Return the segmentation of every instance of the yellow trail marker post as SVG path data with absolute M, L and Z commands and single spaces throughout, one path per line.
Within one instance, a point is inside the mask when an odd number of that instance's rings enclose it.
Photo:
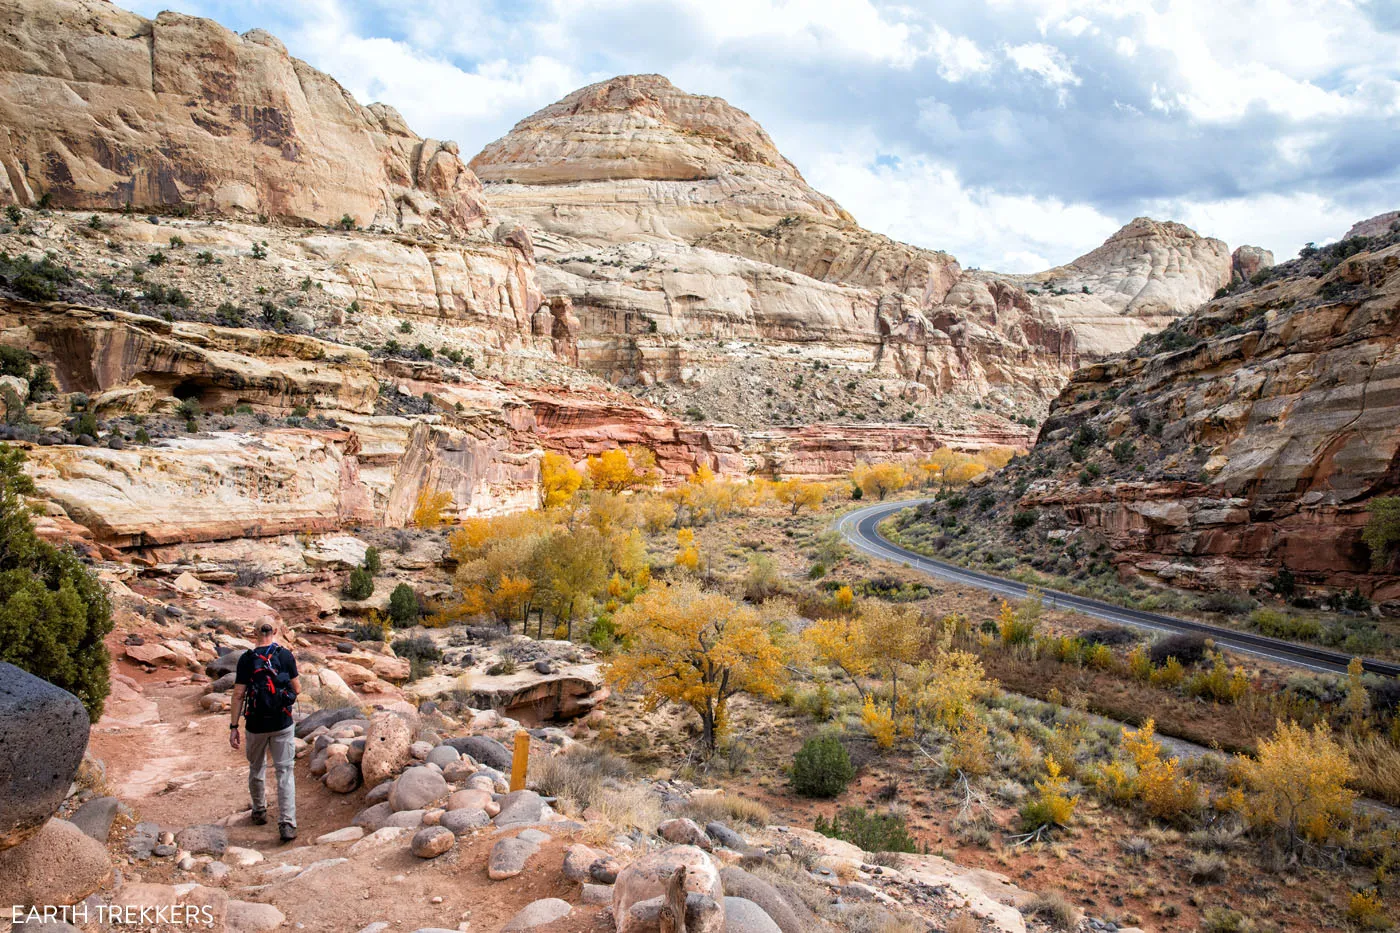
M 510 788 L 512 792 L 525 789 L 528 768 L 529 746 L 529 733 L 523 730 L 516 733 L 514 744 Z

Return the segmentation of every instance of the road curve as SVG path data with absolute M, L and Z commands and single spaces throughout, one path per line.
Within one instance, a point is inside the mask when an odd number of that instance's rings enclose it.
M 1331 673 L 1345 672 L 1351 658 L 1344 654 L 1170 616 L 1125 608 L 1108 603 L 1059 591 L 1041 588 L 1045 599 L 1055 608 L 1068 609 L 1112 623 L 1156 631 L 1202 634 L 1233 650 L 1316 671 Z M 1025 598 L 1028 585 L 930 558 L 892 543 L 879 534 L 877 525 L 896 512 L 931 500 L 917 499 L 873 505 L 846 514 L 838 520 L 835 527 L 855 548 L 871 556 L 898 562 L 945 581 L 979 588 L 1007 598 Z M 1400 676 L 1400 665 L 1372 659 L 1363 659 L 1366 671 L 1387 676 Z

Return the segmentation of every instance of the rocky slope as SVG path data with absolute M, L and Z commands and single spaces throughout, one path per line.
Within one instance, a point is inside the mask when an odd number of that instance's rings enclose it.
M 633 75 L 589 86 L 519 122 L 509 135 L 487 146 L 470 164 L 487 185 L 493 209 L 530 230 L 541 258 L 540 279 L 546 293 L 568 295 L 581 322 L 580 364 L 597 374 L 673 406 L 686 407 L 703 395 L 704 387 L 747 366 L 787 366 L 817 359 L 851 374 L 855 397 L 925 387 L 920 416 L 936 409 L 961 419 L 977 403 L 1010 420 L 1040 413 L 1079 361 L 1124 348 L 1204 301 L 1231 279 L 1231 257 L 1225 245 L 1179 226 L 1138 219 L 1075 263 L 1034 276 L 1008 276 L 965 270 L 949 254 L 911 247 L 863 229 L 834 202 L 812 189 L 751 117 L 719 99 L 684 93 L 658 75 Z M 747 425 L 783 423 L 782 413 L 743 410 Z
M 345 215 L 358 224 L 400 229 L 424 226 L 460 232 L 483 225 L 486 215 L 479 182 L 458 156 L 455 143 L 418 138 L 390 106 L 362 106 L 332 78 L 291 57 L 280 41 L 260 29 L 239 36 L 209 20 L 166 11 L 150 21 L 101 0 L 18 0 L 0 9 L 0 122 L 7 130 L 0 138 L 0 199 L 31 205 L 40 201 L 77 209 L 187 207 L 335 224 Z
M 1120 573 L 1201 588 L 1247 588 L 1266 583 L 1285 567 L 1300 584 L 1361 591 L 1383 601 L 1400 597 L 1400 574 L 1393 558 L 1375 570 L 1361 535 L 1372 499 L 1396 494 L 1400 447 L 1400 343 L 1400 227 L 1367 222 L 1353 229 L 1382 229 L 1376 236 L 1348 238 L 1258 274 L 1128 353 L 1082 368 L 1056 401 L 1032 453 L 995 480 L 994 497 L 1020 498 L 1016 509 L 1037 516 L 1028 531 L 1008 531 L 1010 509 L 1000 508 L 988 524 L 1042 569 L 1064 572 L 1108 554 Z

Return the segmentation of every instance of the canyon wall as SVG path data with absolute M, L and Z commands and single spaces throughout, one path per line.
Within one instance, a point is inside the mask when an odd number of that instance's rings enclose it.
M 456 143 L 418 138 L 391 106 L 360 104 L 331 77 L 290 56 L 280 41 L 260 29 L 240 36 L 207 19 L 165 11 L 151 21 L 101 0 L 19 0 L 0 6 L 0 126 L 0 201 L 91 209 L 208 209 L 334 225 L 346 216 L 358 225 L 400 229 L 423 227 L 460 232 L 484 225 L 487 213 L 480 183 L 459 157 Z
M 921 413 L 948 411 L 961 418 L 986 402 L 1008 422 L 1042 410 L 1081 360 L 1128 348 L 1143 336 L 1198 305 L 1231 280 L 1231 256 L 1225 245 L 1177 225 L 1138 219 L 1073 264 L 1030 277 L 966 271 L 947 253 L 911 247 L 863 229 L 832 200 L 811 188 L 752 117 L 718 98 L 687 94 L 659 75 L 630 75 L 591 85 L 532 115 L 472 159 L 472 168 L 486 183 L 493 210 L 532 231 L 545 293 L 568 295 L 581 322 L 580 366 L 641 395 L 684 406 L 696 394 L 652 388 L 659 384 L 702 387 L 754 359 L 792 368 L 816 358 L 867 379 L 866 392 L 912 382 L 930 389 Z
M 1045 528 L 1061 525 L 1107 546 L 1121 571 L 1186 586 L 1247 588 L 1265 583 L 1284 567 L 1301 583 L 1360 589 L 1381 599 L 1400 598 L 1400 567 L 1394 554 L 1372 567 L 1372 554 L 1361 538 L 1372 500 L 1400 490 L 1400 234 L 1386 232 L 1349 255 L 1343 243 L 1273 268 L 1250 284 L 1243 282 L 1176 326 L 1146 341 L 1137 352 L 1087 366 L 1076 374 L 1056 401 L 1031 458 L 1018 470 L 1028 481 L 1020 507 L 1039 511 Z

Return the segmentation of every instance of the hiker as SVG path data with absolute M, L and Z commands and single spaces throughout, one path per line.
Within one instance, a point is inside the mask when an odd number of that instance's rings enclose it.
M 274 625 L 265 621 L 257 628 L 258 646 L 244 653 L 238 661 L 231 708 L 230 743 L 232 748 L 239 749 L 242 743 L 239 731 L 239 716 L 246 718 L 247 738 L 246 756 L 250 766 L 248 785 L 252 806 L 251 821 L 262 826 L 267 820 L 265 781 L 266 758 L 270 756 L 276 773 L 280 839 L 285 842 L 296 838 L 295 789 L 294 769 L 295 753 L 294 727 L 291 710 L 300 691 L 296 660 L 291 652 L 276 643 Z

